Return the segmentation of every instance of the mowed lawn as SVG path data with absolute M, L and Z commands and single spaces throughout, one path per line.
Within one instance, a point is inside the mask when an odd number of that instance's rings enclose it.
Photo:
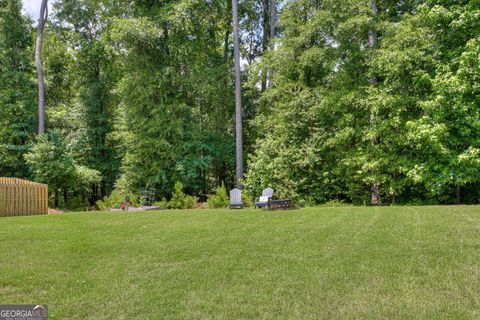
M 0 303 L 48 303 L 50 319 L 469 319 L 480 319 L 480 206 L 384 207 L 312 208 L 290 211 L 266 212 L 258 210 L 209 210 L 114 213 L 74 213 L 65 215 L 0 218 Z

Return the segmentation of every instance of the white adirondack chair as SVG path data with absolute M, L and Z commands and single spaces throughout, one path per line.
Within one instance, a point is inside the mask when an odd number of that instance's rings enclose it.
M 241 190 L 240 190 L 236 188 L 230 191 L 230 199 L 229 208 L 233 209 L 234 208 L 242 208 L 244 207 L 244 203 L 242 201 Z
M 270 200 L 273 196 L 273 194 L 274 190 L 272 188 L 268 187 L 262 191 L 262 196 L 255 199 L 255 204 L 254 202 L 255 207 L 264 207 L 268 206 Z

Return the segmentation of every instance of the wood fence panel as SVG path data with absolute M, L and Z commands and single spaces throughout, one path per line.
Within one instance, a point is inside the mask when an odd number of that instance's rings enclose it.
M 7 185 L 7 194 L 8 200 L 7 205 L 8 207 L 7 212 L 7 216 L 9 216 L 13 215 L 14 211 L 14 200 L 13 189 L 13 185 Z
M 1 217 L 5 216 L 6 212 L 6 199 L 5 186 L 2 184 L 0 184 L 0 217 Z
M 43 195 L 42 197 L 43 201 L 43 205 L 42 212 L 44 212 L 48 213 L 48 185 L 44 185 L 43 188 Z
M 26 208 L 25 212 L 27 212 L 24 214 L 28 215 L 30 215 L 32 214 L 31 211 L 31 202 L 32 196 L 31 192 L 28 192 L 27 190 L 25 197 L 26 195 Z
M 24 192 L 25 190 L 25 184 L 24 186 L 23 184 L 18 186 L 19 188 L 19 194 L 18 192 L 19 200 L 19 215 L 26 215 L 25 211 L 26 207 L 26 203 L 27 199 Z
M 48 214 L 48 185 L 37 183 L 25 180 L 14 178 L 8 178 L 0 177 L 0 217 L 5 216 L 18 216 L 44 214 Z
M 32 192 L 31 195 L 32 196 L 31 203 L 31 214 L 36 214 L 36 210 L 35 210 L 38 194 L 37 196 L 37 192 Z

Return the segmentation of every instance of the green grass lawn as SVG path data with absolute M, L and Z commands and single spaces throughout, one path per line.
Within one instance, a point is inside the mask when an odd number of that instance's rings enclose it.
M 480 319 L 480 206 L 435 207 L 335 208 L 314 208 L 282 212 L 210 210 L 114 213 L 78 213 L 50 216 L 0 218 L 0 303 L 48 303 L 50 319 L 373 319 Z

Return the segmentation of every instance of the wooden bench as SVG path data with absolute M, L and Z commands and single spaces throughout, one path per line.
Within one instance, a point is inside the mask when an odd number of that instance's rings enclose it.
M 293 208 L 293 204 L 292 200 L 288 199 L 280 199 L 276 200 L 270 200 L 268 206 L 270 210 L 283 209 L 291 209 Z

